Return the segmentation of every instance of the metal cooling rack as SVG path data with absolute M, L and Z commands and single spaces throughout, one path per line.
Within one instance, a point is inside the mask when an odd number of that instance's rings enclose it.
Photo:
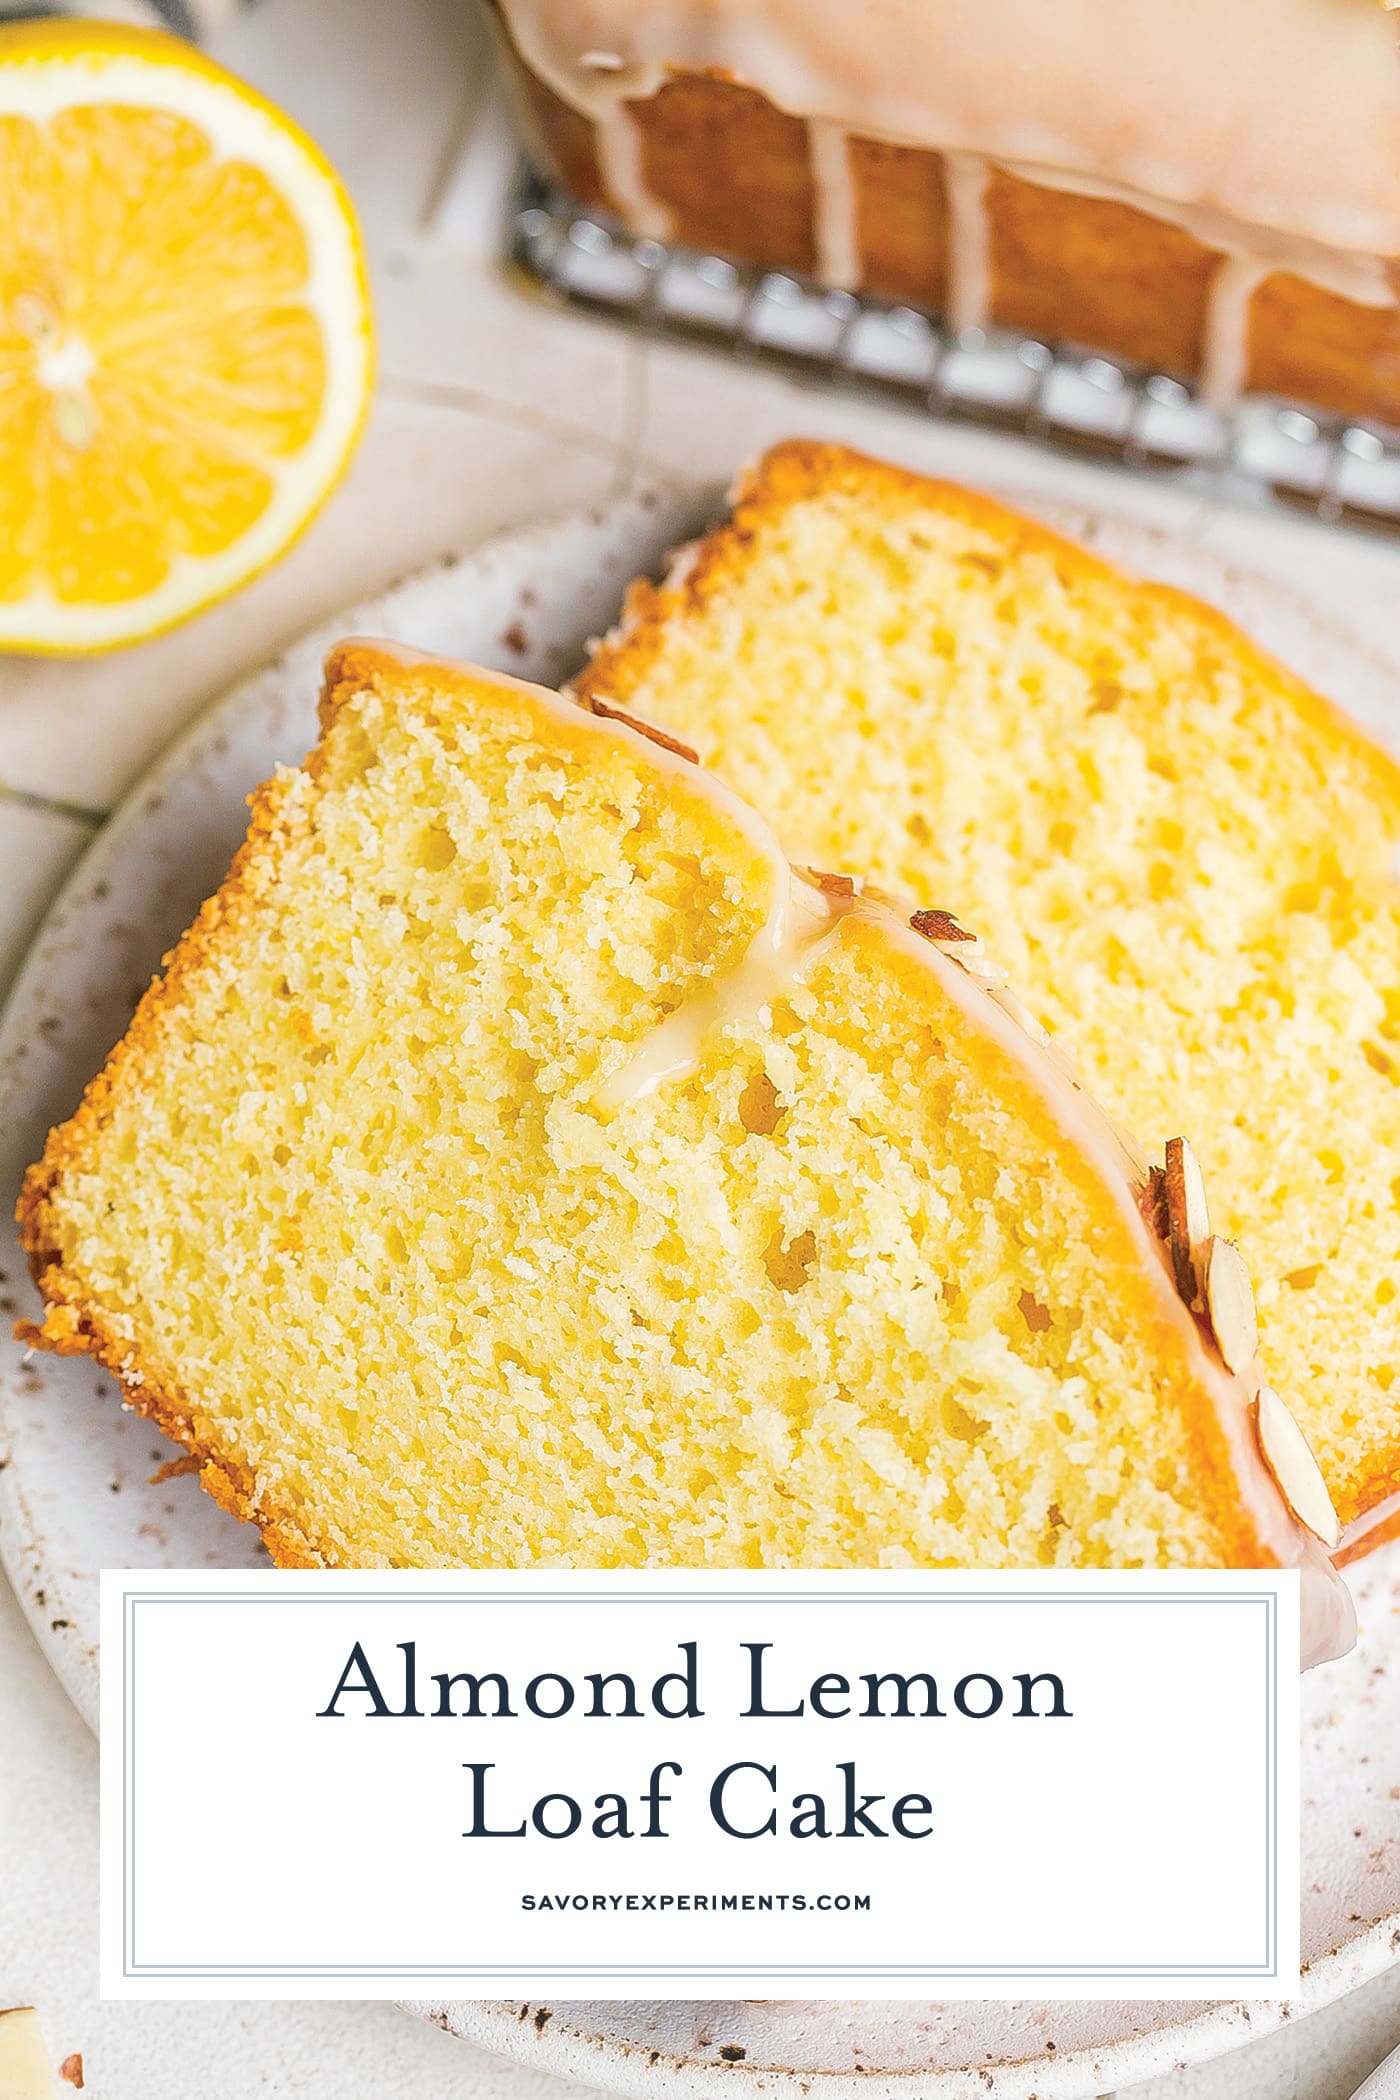
M 794 274 L 747 268 L 699 251 L 634 236 L 526 169 L 512 203 L 508 245 L 515 263 L 557 295 L 648 335 L 705 346 L 802 377 L 892 399 L 928 414 L 1009 430 L 1053 449 L 1141 471 L 1168 472 L 1216 495 L 1400 533 L 1400 433 L 1253 397 L 1223 415 L 1170 376 L 1000 330 L 950 332 L 934 311 L 820 287 Z

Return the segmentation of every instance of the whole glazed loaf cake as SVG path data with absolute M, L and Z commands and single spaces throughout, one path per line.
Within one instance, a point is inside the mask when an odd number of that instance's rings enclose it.
M 680 557 L 662 586 L 635 585 L 621 629 L 599 649 L 576 688 L 585 703 L 622 706 L 676 734 L 772 821 L 787 850 L 925 898 L 956 897 L 1108 1109 L 1137 1131 L 1188 1131 L 1209 1173 L 1211 1216 L 1242 1247 L 1258 1290 L 1265 1363 L 1301 1417 L 1353 1546 L 1375 1540 L 1400 1507 L 1400 770 L 1388 755 L 1210 608 L 1172 589 L 1136 581 L 990 500 L 830 445 L 780 445 L 740 480 L 732 519 Z
M 995 323 L 1188 378 L 1217 406 L 1251 389 L 1359 417 L 1400 421 L 1400 25 L 1374 0 L 1112 0 L 765 0 L 496 0 L 531 155 L 585 201 L 616 214 L 632 231 L 938 309 L 958 332 Z
M 1325 1487 L 1286 1406 L 1260 1382 L 1248 1281 L 1235 1250 L 1206 1237 L 1180 1145 L 1155 1169 L 1137 1157 L 1092 1105 L 957 921 L 788 864 L 765 823 L 676 746 L 517 682 L 356 642 L 330 658 L 320 745 L 257 796 L 248 841 L 101 1074 L 26 1181 L 21 1227 L 47 1307 L 36 1343 L 99 1357 L 140 1407 L 200 1457 L 206 1487 L 262 1531 L 287 1565 L 1299 1566 L 1310 1658 L 1348 1643 L 1351 1607 L 1318 1538 L 1335 1535 Z

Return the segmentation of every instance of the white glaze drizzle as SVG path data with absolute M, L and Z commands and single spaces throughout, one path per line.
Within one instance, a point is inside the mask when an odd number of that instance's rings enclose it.
M 813 215 L 814 273 L 819 283 L 831 289 L 853 290 L 859 284 L 861 272 L 858 237 L 856 188 L 850 164 L 849 135 L 844 127 L 827 119 L 810 119 L 807 128 L 809 163 L 813 189 Z
M 621 181 L 606 175 L 610 192 L 641 231 L 655 231 L 658 207 L 640 191 L 637 210 L 620 203 L 631 178 L 617 138 L 605 142 L 613 105 L 652 94 L 671 70 L 717 69 L 748 83 L 808 123 L 817 206 L 814 234 L 823 282 L 853 282 L 854 201 L 844 195 L 832 139 L 838 133 L 924 148 L 949 156 L 950 321 L 957 330 L 983 325 L 987 311 L 985 227 L 978 238 L 975 178 L 954 173 L 956 155 L 993 164 L 1047 187 L 1123 202 L 1189 233 L 1226 256 L 1256 258 L 1258 273 L 1223 269 L 1207 306 L 1204 386 L 1219 401 L 1244 375 L 1249 296 L 1264 276 L 1286 270 L 1323 290 L 1374 308 L 1396 303 L 1387 257 L 1400 256 L 1400 57 L 1393 18 L 1363 0 L 1175 0 L 1064 0 L 1052 11 L 1039 0 L 888 0 L 878 9 L 836 0 L 592 0 L 502 0 L 514 42 L 531 72 L 600 127 L 600 156 L 620 159 Z M 1109 61 L 1086 75 L 1078 53 L 1099 48 Z M 581 61 L 601 48 L 622 62 L 605 71 Z
M 943 161 L 947 210 L 947 288 L 945 304 L 949 325 L 956 336 L 985 327 L 991 314 L 991 255 L 987 197 L 990 166 L 982 156 L 960 151 L 946 153 Z
M 599 171 L 610 199 L 619 216 L 640 235 L 663 242 L 669 238 L 673 225 L 669 209 L 649 191 L 643 169 L 641 129 L 626 101 L 609 97 L 595 119 Z
M 879 0 L 582 0 L 500 0 L 514 41 L 529 68 L 570 105 L 592 116 L 608 95 L 647 98 L 671 70 L 715 70 L 752 85 L 793 116 L 828 119 L 863 137 L 1057 169 L 1361 254 L 1400 257 L 1400 42 L 1395 21 L 1368 0 L 1144 0 L 982 0 Z M 580 61 L 600 52 L 622 63 L 602 69 Z
M 802 881 L 775 873 L 769 912 L 734 969 L 716 974 L 701 992 L 652 1028 L 634 1054 L 595 1091 L 593 1105 L 607 1114 L 645 1098 L 662 1085 L 689 1077 L 699 1066 L 707 1037 L 729 1021 L 758 1013 L 795 982 L 836 936 L 836 924 L 821 893 Z
M 1209 406 L 1227 408 L 1243 391 L 1248 370 L 1250 313 L 1253 294 L 1271 267 L 1263 258 L 1242 252 L 1224 255 L 1214 272 L 1207 299 L 1202 346 L 1199 391 Z

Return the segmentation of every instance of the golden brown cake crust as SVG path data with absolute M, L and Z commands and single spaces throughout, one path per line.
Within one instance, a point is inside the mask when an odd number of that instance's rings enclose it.
M 1224 257 L 1184 228 L 1135 205 L 1037 181 L 992 164 L 986 193 L 990 318 L 996 323 L 1191 379 L 1200 377 L 1207 299 Z M 678 241 L 762 267 L 812 272 L 816 266 L 812 183 L 805 123 L 721 72 L 677 71 L 648 99 L 626 103 L 640 142 L 642 172 L 648 192 L 671 216 Z M 1400 301 L 1374 307 L 1340 296 L 1279 268 L 1264 276 L 1251 295 L 1243 384 L 1343 415 L 1400 421 Z M 925 147 L 887 144 L 856 135 L 848 143 L 861 290 L 938 309 L 945 299 L 949 253 L 943 156 Z M 509 53 L 518 101 L 535 158 L 582 201 L 604 212 L 618 212 L 601 170 L 593 125 Z
M 1190 374 L 1201 368 L 1207 305 L 1218 259 L 1188 232 L 1119 201 L 1069 193 L 994 168 L 989 176 L 987 193 L 993 313 L 1000 324 L 1033 336 L 1103 349 L 1153 369 Z
M 290 834 L 284 777 L 275 777 L 249 796 L 249 829 L 221 884 L 171 951 L 141 999 L 127 1030 L 67 1121 L 51 1130 L 43 1155 L 27 1172 L 16 1208 L 20 1239 L 46 1307 L 42 1322 L 18 1321 L 16 1337 L 60 1355 L 86 1355 L 113 1373 L 122 1384 L 124 1401 L 199 1461 L 201 1485 L 231 1516 L 258 1525 L 272 1558 L 281 1567 L 316 1566 L 319 1556 L 299 1531 L 282 1517 L 259 1506 L 255 1478 L 238 1454 L 227 1449 L 198 1399 L 122 1334 L 87 1299 L 81 1285 L 63 1266 L 50 1195 L 69 1167 L 81 1158 L 88 1134 L 99 1125 L 116 1088 L 137 1077 L 144 1058 L 158 1055 L 163 1020 L 178 1011 L 189 983 L 219 942 L 274 889 Z M 381 660 L 376 651 L 349 642 L 329 656 L 318 714 L 323 735 L 345 695 Z M 313 779 L 322 767 L 319 746 L 303 762 Z
M 287 775 L 263 783 L 249 798 L 249 828 L 219 889 L 207 899 L 142 996 L 126 1031 L 68 1119 L 50 1131 L 42 1156 L 26 1173 L 15 1211 L 21 1243 L 45 1305 L 42 1321 L 17 1320 L 15 1338 L 55 1354 L 87 1356 L 114 1374 L 121 1383 L 125 1405 L 145 1417 L 199 1462 L 201 1486 L 234 1518 L 256 1524 L 274 1561 L 283 1568 L 319 1565 L 317 1549 L 285 1517 L 262 1506 L 254 1477 L 239 1455 L 226 1447 L 197 1396 L 184 1390 L 170 1372 L 119 1332 L 64 1265 L 51 1199 L 65 1172 L 79 1161 L 117 1088 L 138 1080 L 143 1060 L 159 1055 L 161 1027 L 180 1007 L 193 978 L 220 942 L 274 890 L 291 832 L 286 799 Z M 327 657 L 318 714 L 322 737 L 345 699 L 392 660 L 381 647 L 352 640 L 337 646 Z M 308 753 L 301 770 L 314 780 L 323 767 L 320 745 Z
M 46 1306 L 42 1322 L 17 1322 L 16 1337 L 61 1355 L 83 1355 L 98 1361 L 121 1381 L 125 1401 L 200 1462 L 200 1483 L 222 1507 L 241 1520 L 257 1522 L 273 1559 L 283 1567 L 315 1564 L 305 1541 L 282 1521 L 256 1507 L 254 1478 L 236 1454 L 223 1448 L 216 1429 L 193 1394 L 183 1391 L 167 1371 L 121 1334 L 86 1297 L 80 1283 L 63 1265 L 51 1204 L 51 1194 L 67 1169 L 82 1156 L 88 1133 L 99 1126 L 115 1089 L 136 1075 L 144 1058 L 158 1054 L 161 1019 L 179 1008 L 191 978 L 229 927 L 250 912 L 275 881 L 287 838 L 283 783 L 274 779 L 251 795 L 249 829 L 219 890 L 207 900 L 142 997 L 128 1029 L 86 1091 L 69 1121 L 51 1130 L 42 1158 L 27 1171 L 16 1210 L 20 1238 Z
M 771 266 L 810 273 L 815 267 L 813 187 L 807 158 L 805 123 L 779 110 L 756 90 L 713 72 L 677 75 L 665 82 L 650 102 L 629 104 L 640 123 L 646 179 L 657 195 L 672 199 L 690 245 L 724 254 L 746 254 Z M 754 226 L 762 227 L 763 255 L 754 252 Z
M 704 606 L 742 578 L 750 550 L 768 522 L 804 498 L 836 492 L 844 485 L 897 516 L 932 505 L 1017 545 L 1047 554 L 1066 575 L 1122 583 L 1121 573 L 1065 538 L 982 495 L 859 454 L 839 445 L 796 439 L 776 445 L 737 479 L 730 516 L 685 555 L 662 583 L 633 582 L 618 629 L 601 643 L 571 688 L 583 706 L 605 703 L 646 712 L 637 699 L 668 639 L 669 624 Z M 1132 590 L 1165 607 L 1181 608 L 1281 691 L 1298 713 L 1357 763 L 1378 806 L 1391 814 L 1391 835 L 1400 835 L 1400 766 L 1336 707 L 1254 643 L 1221 612 L 1173 586 L 1133 579 Z M 1345 1482 L 1330 1482 L 1344 1523 L 1354 1524 L 1400 1492 L 1400 1439 L 1361 1453 Z M 1360 1550 L 1369 1550 L 1400 1527 L 1400 1518 L 1363 1535 Z
M 644 682 L 666 639 L 666 622 L 687 611 L 704 605 L 743 574 L 748 550 L 767 522 L 798 500 L 848 487 L 888 505 L 892 514 L 933 505 L 1020 546 L 1043 552 L 1068 574 L 1122 583 L 1122 573 L 1070 540 L 985 495 L 874 458 L 839 444 L 794 438 L 775 445 L 736 479 L 729 517 L 713 529 L 661 585 L 640 578 L 629 587 L 621 626 L 600 644 L 570 689 L 590 709 L 600 700 L 624 707 Z M 1283 690 L 1302 716 L 1346 746 L 1366 771 L 1372 791 L 1400 817 L 1400 765 L 1335 706 L 1260 647 L 1222 612 L 1175 586 L 1133 579 L 1132 589 L 1149 601 L 1183 608 Z

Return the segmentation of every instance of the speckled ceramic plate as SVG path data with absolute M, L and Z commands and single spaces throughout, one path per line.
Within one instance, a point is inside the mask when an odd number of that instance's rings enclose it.
M 1400 2051 L 1396 2051 L 1379 2065 L 1354 2096 L 1352 2100 L 1400 2100 Z
M 7 1214 L 23 1170 L 120 1033 L 154 965 L 222 874 L 245 825 L 244 795 L 280 760 L 297 760 L 313 739 L 319 660 L 327 643 L 345 631 L 371 632 L 556 683 L 579 662 L 586 637 L 611 623 L 626 579 L 692 532 L 717 505 L 695 491 L 655 495 L 509 538 L 423 574 L 313 635 L 217 705 L 155 768 L 96 840 L 48 920 L 13 990 L 0 1041 L 0 1550 L 41 1643 L 81 1712 L 95 1725 L 97 1697 L 97 1571 L 102 1567 L 254 1566 L 262 1556 L 254 1534 L 222 1515 L 189 1478 L 155 1478 L 179 1452 L 118 1404 L 115 1384 L 86 1361 L 27 1356 L 8 1339 L 9 1315 L 34 1308 Z M 1305 1686 L 1304 1987 L 1292 2006 L 1019 2003 L 453 2004 L 416 2007 L 457 2034 L 619 2092 L 704 2091 L 720 2083 L 847 2092 L 986 2093 L 998 2100 L 1088 2096 L 1215 2053 L 1349 1990 L 1400 1957 L 1400 1548 L 1367 1564 L 1356 1581 L 1363 1633 L 1357 1654 L 1310 1677 Z M 1105 513 L 1059 510 L 1050 521 L 1121 560 L 1212 598 L 1398 748 L 1400 700 L 1394 675 L 1269 581 L 1224 569 L 1190 545 Z

